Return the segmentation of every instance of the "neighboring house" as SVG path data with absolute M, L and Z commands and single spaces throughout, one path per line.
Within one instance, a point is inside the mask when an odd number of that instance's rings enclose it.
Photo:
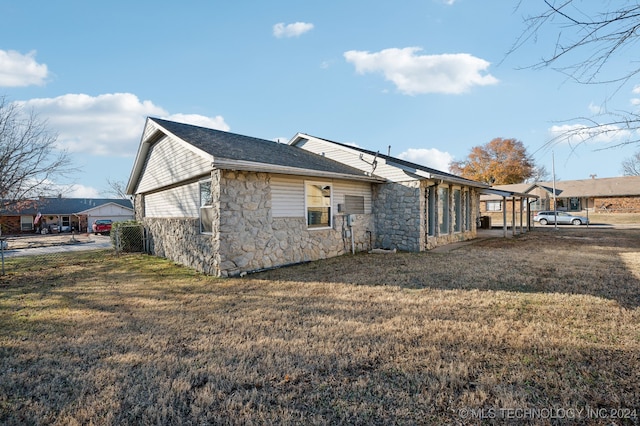
M 351 252 L 380 248 L 420 251 L 446 243 L 475 237 L 479 190 L 488 186 L 394 158 L 301 134 L 286 144 L 148 117 L 126 192 L 135 196 L 136 217 L 145 224 L 152 254 L 167 258 L 208 274 L 230 276 L 278 266 L 331 257 Z
M 623 177 L 561 181 L 556 181 L 554 198 L 554 182 L 538 182 L 531 184 L 500 185 L 493 187 L 495 189 L 520 192 L 535 195 L 539 197 L 530 207 L 530 211 L 553 210 L 556 205 L 558 210 L 581 213 L 591 212 L 598 213 L 602 212 L 623 213 L 640 213 L 640 176 L 627 176 Z M 506 204 L 497 196 L 483 195 L 481 199 L 481 214 L 495 216 L 505 209 L 510 210 L 510 204 Z M 525 205 L 523 210 L 527 210 Z
M 0 223 L 2 227 L 2 234 L 7 235 L 40 232 L 44 229 L 56 232 L 67 232 L 73 230 L 80 232 L 87 232 L 94 220 L 103 218 L 118 221 L 132 220 L 134 218 L 133 207 L 131 201 L 124 199 L 67 198 L 59 197 L 41 197 L 37 199 L 24 200 L 6 207 L 0 213 Z

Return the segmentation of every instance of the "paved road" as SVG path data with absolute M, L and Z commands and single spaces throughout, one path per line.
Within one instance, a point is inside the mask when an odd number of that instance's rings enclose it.
M 44 247 L 7 250 L 4 251 L 4 257 L 7 258 L 25 256 L 31 256 L 49 254 L 69 252 L 92 250 L 105 249 L 112 248 L 110 237 L 97 235 L 98 236 L 92 236 L 89 242 L 84 242 L 76 244 L 68 244 Z

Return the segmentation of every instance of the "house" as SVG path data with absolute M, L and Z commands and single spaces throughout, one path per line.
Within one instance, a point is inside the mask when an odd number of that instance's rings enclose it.
M 43 230 L 56 232 L 60 231 L 64 232 L 74 230 L 80 232 L 87 232 L 93 222 L 98 219 L 110 219 L 115 222 L 134 219 L 133 206 L 130 200 L 124 199 L 69 198 L 61 197 L 41 197 L 37 199 L 24 200 L 5 207 L 0 213 L 0 224 L 2 228 L 2 233 L 12 235 L 39 232 Z
M 554 182 L 542 182 L 495 186 L 494 189 L 524 193 L 539 196 L 530 206 L 528 211 L 533 212 L 544 210 L 553 210 L 555 206 L 560 211 L 583 213 L 591 212 L 596 213 L 606 212 L 611 213 L 640 213 L 640 176 L 625 176 L 622 177 L 559 181 L 555 181 L 555 197 L 554 195 Z M 493 216 L 500 215 L 505 209 L 509 210 L 511 206 L 505 203 L 498 197 L 494 195 L 482 195 L 481 200 L 481 214 Z M 526 204 L 523 209 L 527 211 Z
M 216 276 L 231 276 L 273 267 L 331 257 L 351 252 L 380 248 L 421 251 L 446 243 L 475 237 L 479 191 L 484 185 L 388 156 L 301 134 L 287 144 L 154 118 L 147 118 L 126 192 L 134 197 L 136 218 L 145 224 L 151 253 Z
M 385 183 L 374 187 L 376 239 L 376 245 L 383 247 L 392 247 L 409 251 L 422 251 L 453 242 L 475 238 L 479 195 L 481 190 L 488 189 L 487 185 L 390 156 L 353 146 L 299 133 L 288 144 L 299 147 L 359 169 L 366 173 L 385 178 Z

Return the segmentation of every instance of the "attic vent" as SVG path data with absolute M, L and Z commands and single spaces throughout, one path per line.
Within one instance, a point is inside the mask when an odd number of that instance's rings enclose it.
M 364 197 L 362 196 L 345 195 L 345 204 L 344 209 L 345 213 L 352 214 L 365 214 L 364 203 Z

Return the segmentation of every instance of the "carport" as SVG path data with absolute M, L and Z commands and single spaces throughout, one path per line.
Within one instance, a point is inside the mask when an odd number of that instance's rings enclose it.
M 520 233 L 524 233 L 532 229 L 532 218 L 530 212 L 530 203 L 538 199 L 539 196 L 531 194 L 492 188 L 484 188 L 479 191 L 482 194 L 501 197 L 504 208 L 502 209 L 503 219 L 503 237 L 507 237 L 508 228 L 507 215 L 507 201 L 510 201 L 511 207 L 511 227 L 512 235 L 515 236 L 519 227 Z M 519 226 L 516 224 L 516 205 L 519 204 Z M 525 225 L 523 218 L 525 211 L 527 219 Z

